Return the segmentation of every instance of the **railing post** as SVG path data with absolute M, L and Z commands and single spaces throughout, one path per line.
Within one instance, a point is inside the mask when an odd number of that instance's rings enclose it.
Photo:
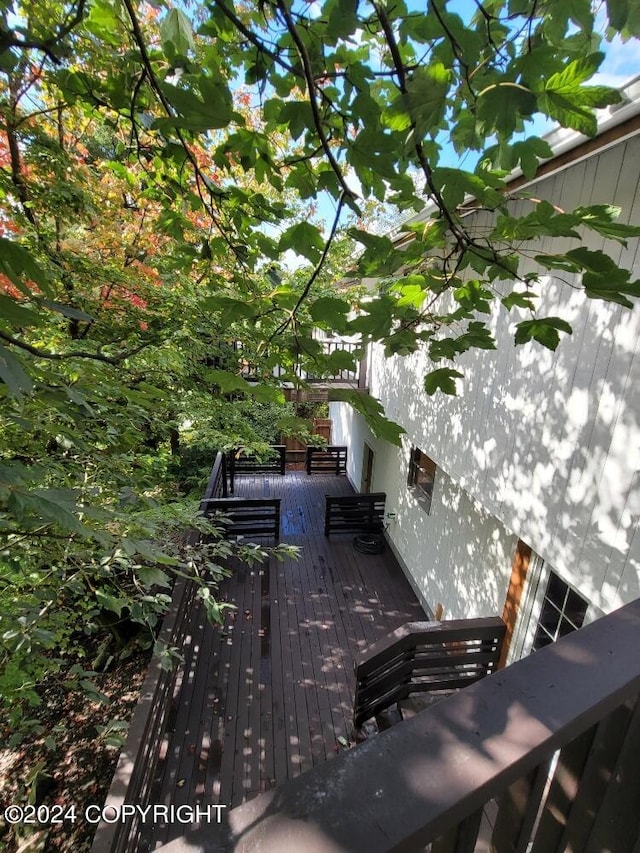
M 331 499 L 329 496 L 325 496 L 325 525 L 324 532 L 326 537 L 328 537 L 330 533 L 330 519 L 331 503 Z
M 222 479 L 222 497 L 225 498 L 228 496 L 227 475 L 227 461 L 226 454 L 222 453 L 221 463 Z M 233 484 L 232 486 L 232 492 L 233 490 Z
M 359 366 L 357 384 L 358 389 L 366 389 L 367 385 L 367 355 L 365 351 L 365 354 L 359 362 Z
M 229 479 L 230 491 L 232 495 L 234 493 L 234 489 L 235 469 L 236 449 L 232 449 L 229 453 Z
M 280 518 L 281 504 L 280 499 L 276 499 L 275 506 L 275 529 L 274 534 L 276 543 L 278 543 L 280 538 Z
M 452 828 L 452 831 L 445 836 L 442 836 L 434 841 L 431 846 L 431 853 L 474 853 L 483 816 L 483 810 L 481 807 L 468 817 Z

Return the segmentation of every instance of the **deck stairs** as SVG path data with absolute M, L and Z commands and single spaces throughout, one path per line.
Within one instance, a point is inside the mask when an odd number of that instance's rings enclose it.
M 405 624 L 361 653 L 355 663 L 355 696 L 353 721 L 357 741 L 377 730 L 384 730 L 403 719 L 407 719 L 454 692 L 483 678 L 495 671 L 500 659 L 506 628 L 500 617 L 452 620 L 438 622 L 415 622 Z

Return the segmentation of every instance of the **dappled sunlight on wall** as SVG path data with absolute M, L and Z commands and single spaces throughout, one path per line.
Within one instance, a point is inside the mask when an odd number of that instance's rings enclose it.
M 424 604 L 433 612 L 437 603 L 443 604 L 445 619 L 493 615 L 501 612 L 516 539 L 461 489 L 441 470 L 437 471 L 430 514 L 421 506 L 413 490 L 407 486 L 407 479 L 410 442 L 405 438 L 401 449 L 384 442 L 377 442 L 370 435 L 366 439 L 375 450 L 374 477 L 373 488 L 387 493 L 387 509 L 396 516 L 387 521 L 387 533 L 398 555 L 411 575 L 415 588 Z M 346 429 L 340 436 L 340 442 L 367 432 L 362 418 L 346 405 L 336 404 L 331 408 L 334 428 Z M 360 452 L 355 448 L 352 453 L 354 469 Z
M 446 363 L 433 364 L 423 350 L 406 357 L 386 358 L 380 346 L 372 354 L 371 391 L 384 404 L 387 415 L 407 430 L 402 450 L 376 444 L 375 488 L 388 493 L 388 506 L 398 513 L 388 531 L 430 607 L 440 600 L 451 615 L 466 615 L 464 608 L 481 608 L 504 599 L 511 543 L 519 537 L 596 606 L 607 611 L 639 595 L 640 538 L 636 532 L 640 518 L 640 356 L 637 350 L 640 333 L 640 310 L 586 298 L 569 272 L 556 279 L 544 271 L 534 288 L 540 295 L 540 316 L 560 316 L 573 326 L 573 335 L 564 336 L 556 352 L 531 343 L 515 348 L 513 338 L 516 323 L 528 317 L 525 311 L 507 312 L 500 304 L 489 319 L 498 349 L 465 352 L 455 364 L 465 374 L 458 397 L 427 396 L 422 385 L 427 372 Z M 633 165 L 640 160 L 640 140 L 636 136 L 542 180 L 535 187 L 536 196 L 568 207 L 595 203 L 604 181 L 622 209 L 622 221 L 640 221 L 640 185 L 637 168 L 622 169 L 623 161 Z M 416 503 L 406 485 L 409 447 L 419 447 L 439 468 L 430 516 Z M 638 240 L 630 240 L 627 248 L 591 233 L 582 240 L 545 238 L 535 248 L 539 252 L 579 246 L 604 250 L 639 277 Z M 492 524 L 500 529 L 500 547 L 491 546 Z M 524 200 L 516 204 L 526 210 L 533 202 Z M 346 421 L 342 441 L 350 442 Z M 532 260 L 523 272 L 536 270 Z M 352 448 L 356 460 L 362 450 Z

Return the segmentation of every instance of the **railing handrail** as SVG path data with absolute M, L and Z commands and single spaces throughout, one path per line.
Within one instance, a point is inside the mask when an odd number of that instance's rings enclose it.
M 339 533 L 355 532 L 380 534 L 383 530 L 386 493 L 382 492 L 341 496 L 325 496 L 325 536 L 329 536 L 332 532 Z
M 340 369 L 331 374 L 317 374 L 303 369 L 300 360 L 287 371 L 280 365 L 275 365 L 267 369 L 270 374 L 280 379 L 284 377 L 292 380 L 294 376 L 310 384 L 330 385 L 335 384 L 345 384 L 363 390 L 367 388 L 367 365 L 366 348 L 360 343 L 344 341 L 332 341 L 320 340 L 320 344 L 324 354 L 329 355 L 336 350 L 340 350 L 350 353 L 364 351 L 354 369 L 346 368 Z M 257 381 L 261 375 L 252 362 L 244 360 L 239 363 L 240 375 L 248 381 Z M 239 341 L 234 343 L 234 351 L 240 356 L 243 352 L 242 345 Z M 267 352 L 264 357 L 269 357 Z
M 229 486 L 232 494 L 234 491 L 235 477 L 237 474 L 260 473 L 277 473 L 284 476 L 286 469 L 286 445 L 281 444 L 275 445 L 270 445 L 270 449 L 274 452 L 272 456 L 264 460 L 259 460 L 256 456 L 248 455 L 238 457 L 238 448 L 229 452 L 228 473 L 229 471 Z
M 229 519 L 225 532 L 225 536 L 264 535 L 272 535 L 278 542 L 280 534 L 280 516 L 281 498 L 241 498 L 230 497 L 226 498 L 214 498 L 204 499 L 201 505 L 206 516 L 211 518 L 217 511 Z
M 200 504 L 200 512 L 204 512 L 206 503 L 210 499 L 218 497 L 227 498 L 227 481 L 226 458 L 225 453 L 217 452 L 210 474 L 206 489 Z
M 447 641 L 472 639 L 478 636 L 478 632 L 502 633 L 504 629 L 504 622 L 499 616 L 455 620 L 411 622 L 406 623 L 357 654 L 355 661 L 356 668 L 364 672 L 368 672 L 376 666 L 377 661 L 384 657 L 388 650 L 411 647 L 424 640 L 446 643 Z
M 640 656 L 637 652 L 640 633 L 640 599 L 637 600 L 479 682 L 391 729 L 230 811 L 225 817 L 227 837 L 219 839 L 219 849 L 243 853 L 260 849 L 261 853 L 295 853 L 308 848 L 320 853 L 348 850 L 386 851 L 419 849 L 476 814 L 483 805 L 550 758 L 554 751 L 583 734 L 640 691 Z M 200 839 L 210 837 L 215 828 L 199 832 Z
M 358 730 L 365 721 L 415 693 L 461 689 L 490 674 L 497 668 L 506 627 L 499 616 L 464 620 L 449 620 L 442 622 L 414 622 L 405 624 L 358 655 L 355 662 L 355 676 L 354 725 Z
M 348 451 L 348 446 L 344 445 L 328 445 L 326 446 L 307 446 L 306 451 L 305 469 L 308 475 L 315 473 L 325 473 L 333 469 L 336 475 L 346 474 Z
M 102 812 L 104 816 L 112 812 L 122 814 L 123 807 L 146 804 L 153 786 L 156 768 L 161 755 L 166 722 L 171 712 L 172 694 L 179 670 L 167 670 L 161 660 L 160 654 L 156 652 L 152 657 L 116 768 Z M 196 602 L 196 586 L 189 580 L 179 580 L 174 587 L 171 607 L 163 622 L 158 641 L 158 649 L 164 646 L 182 648 L 189 623 L 189 615 Z M 102 820 L 98 825 L 90 853 L 123 853 L 135 849 L 140 826 L 140 815 L 134 812 L 117 822 Z

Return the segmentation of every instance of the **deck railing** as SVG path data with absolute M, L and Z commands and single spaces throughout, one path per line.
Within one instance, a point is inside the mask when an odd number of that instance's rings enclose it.
M 161 756 L 167 724 L 176 694 L 176 686 L 179 670 L 166 668 L 158 653 L 152 658 L 116 769 L 102 812 L 106 817 L 98 825 L 90 853 L 129 853 L 138 849 L 137 842 L 140 829 L 140 815 L 135 808 L 148 802 Z M 182 648 L 186 638 L 190 612 L 197 602 L 195 585 L 188 580 L 179 580 L 174 588 L 171 608 L 164 621 L 158 640 L 158 647 Z M 111 820 L 113 815 L 119 816 L 118 820 Z
M 206 489 L 200 505 L 200 511 L 204 512 L 209 500 L 215 498 L 227 498 L 227 473 L 226 458 L 223 453 L 217 452 L 210 474 Z
M 271 445 L 271 454 L 268 458 L 262 459 L 252 455 L 241 455 L 238 449 L 231 450 L 228 457 L 229 487 L 233 494 L 235 477 L 239 474 L 270 473 L 284 475 L 286 463 L 286 445 Z
M 278 541 L 280 534 L 280 498 L 264 499 L 236 498 L 212 499 L 203 501 L 205 515 L 212 518 L 218 513 L 224 517 L 223 525 L 225 529 L 225 536 L 230 537 L 255 536 L 271 536 Z
M 432 853 L 474 851 L 487 802 L 496 810 L 489 850 L 541 853 L 601 851 L 636 852 L 640 822 L 640 775 L 637 771 L 640 748 L 640 653 L 640 599 L 475 684 L 402 723 L 227 813 L 224 827 L 205 827 L 189 837 L 189 843 L 217 840 L 217 849 L 245 853 L 298 853 L 301 849 L 324 853 L 337 850 L 418 851 L 430 843 Z
M 358 363 L 352 368 L 340 369 L 333 373 L 313 373 L 308 367 L 304 370 L 300 361 L 286 370 L 281 366 L 277 365 L 268 370 L 268 375 L 284 380 L 290 381 L 295 377 L 311 384 L 324 386 L 339 385 L 346 385 L 363 390 L 367 389 L 367 361 L 366 356 L 358 357 L 358 352 L 362 353 L 362 344 L 345 341 L 329 341 L 323 340 L 319 342 L 323 354 L 328 356 L 337 351 L 353 354 Z M 265 368 L 255 364 L 243 354 L 242 343 L 238 341 L 233 343 L 233 350 L 236 356 L 242 377 L 249 381 L 257 381 L 261 378 L 265 378 Z M 268 352 L 264 357 L 268 360 Z
M 327 473 L 334 473 L 337 475 L 346 474 L 348 446 L 331 445 L 324 447 L 306 447 L 306 457 L 305 468 L 308 475 L 316 473 L 326 474 Z
M 106 815 L 119 814 L 122 819 L 111 822 L 104 820 L 98 825 L 90 853 L 126 853 L 137 849 L 137 841 L 140 828 L 140 816 L 133 807 L 147 804 L 150 796 L 161 755 L 167 722 L 172 710 L 179 669 L 167 669 L 158 652 L 152 658 L 118 763 L 104 806 Z M 171 608 L 164 620 L 158 640 L 158 648 L 182 648 L 188 627 L 190 611 L 196 604 L 197 586 L 183 578 L 177 582 L 173 591 Z M 200 507 L 204 513 L 209 501 L 227 497 L 226 458 L 220 451 L 215 458 Z M 197 543 L 200 534 L 192 530 L 188 535 L 188 542 Z M 129 807 L 130 813 L 125 817 L 121 817 L 124 806 Z
M 337 383 L 346 383 L 362 389 L 366 388 L 367 377 L 366 372 L 366 357 L 359 357 L 357 366 L 352 369 L 341 369 L 330 375 L 318 375 L 308 372 L 305 378 L 307 382 L 328 384 Z M 343 341 L 321 341 L 323 354 L 330 356 L 334 352 L 345 352 L 356 355 L 358 351 L 362 352 L 362 344 Z
M 354 727 L 359 730 L 363 723 L 394 704 L 418 693 L 437 693 L 466 687 L 491 673 L 497 668 L 506 627 L 499 617 L 473 619 L 407 623 L 360 654 L 355 663 L 355 678 Z
M 326 496 L 325 503 L 325 537 L 333 533 L 363 533 L 378 534 L 383 531 L 386 493 L 368 493 L 340 497 Z

